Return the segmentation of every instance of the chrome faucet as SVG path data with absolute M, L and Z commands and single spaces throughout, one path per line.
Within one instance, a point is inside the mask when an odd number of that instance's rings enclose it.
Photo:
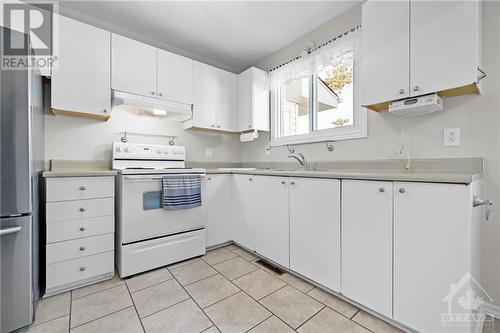
M 294 155 L 289 155 L 288 158 L 292 158 L 298 161 L 303 168 L 303 169 L 307 169 L 308 167 L 307 161 L 304 156 L 303 154 L 299 153 L 296 154 L 300 156 L 298 157 Z

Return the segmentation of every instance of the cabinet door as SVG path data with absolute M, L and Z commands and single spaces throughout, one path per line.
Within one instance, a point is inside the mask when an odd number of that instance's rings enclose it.
M 162 50 L 158 50 L 158 97 L 162 99 L 189 104 L 193 104 L 193 72 L 194 60 L 184 57 Z
M 156 97 L 156 67 L 157 49 L 153 47 L 116 34 L 112 34 L 112 89 L 143 96 Z
M 215 97 L 217 105 L 216 108 L 216 128 L 225 131 L 237 131 L 237 111 L 238 103 L 237 99 L 238 95 L 238 88 L 237 75 L 220 69 L 216 69 L 217 83 L 218 81 L 217 90 Z
M 252 105 L 252 111 L 253 129 L 261 131 L 269 131 L 269 89 L 267 81 L 268 74 L 264 71 L 257 68 L 252 68 L 252 98 L 253 96 Z
M 244 131 L 249 130 L 253 128 L 253 120 L 252 114 L 253 106 L 252 99 L 253 101 L 252 86 L 252 70 L 248 69 L 238 75 L 238 131 Z
M 442 315 L 448 313 L 448 305 L 444 299 L 449 292 L 452 284 L 457 284 L 470 269 L 471 255 L 470 251 L 471 235 L 471 219 L 472 199 L 469 195 L 469 187 L 463 185 L 416 183 L 394 183 L 394 319 L 417 331 L 424 332 L 463 332 L 454 325 L 448 328 L 442 326 Z M 459 308 L 457 313 L 464 313 L 464 309 L 455 303 Z
M 393 184 L 389 182 L 343 180 L 342 186 L 342 293 L 347 297 L 389 318 L 392 318 L 392 214 Z
M 194 98 L 193 121 L 194 126 L 202 128 L 215 129 L 216 114 L 217 106 L 216 98 L 218 89 L 217 75 L 216 68 L 199 62 L 194 61 Z
M 411 1 L 411 24 L 410 47 L 411 51 L 410 76 L 411 80 L 410 87 L 412 95 L 420 95 L 471 84 L 477 81 L 478 52 L 479 48 L 481 1 Z
M 279 177 L 262 176 L 260 177 L 255 177 L 255 205 L 256 209 L 255 216 L 255 251 L 260 254 L 285 267 L 289 268 L 289 182 L 287 178 Z
M 233 175 L 232 190 L 232 221 L 231 225 L 232 229 L 232 239 L 237 243 L 251 250 L 255 249 L 254 243 L 255 225 L 254 182 L 254 177 L 246 175 Z
M 52 72 L 51 97 L 53 109 L 106 116 L 110 113 L 111 103 L 110 78 L 110 33 L 106 31 L 87 25 L 63 16 L 59 16 L 59 36 L 55 39 L 58 61 L 56 67 Z
M 409 91 L 409 0 L 393 1 L 381 1 L 369 0 L 362 5 L 362 41 L 361 45 L 362 51 L 361 83 L 362 105 L 370 105 L 408 97 Z
M 335 291 L 340 291 L 340 182 L 336 180 L 297 178 L 292 178 L 290 185 L 290 269 Z
M 206 237 L 207 247 L 218 245 L 227 242 L 231 239 L 230 211 L 229 207 L 231 200 L 231 182 L 230 184 L 231 177 L 226 175 L 207 175 L 204 198 L 204 204 L 206 207 Z

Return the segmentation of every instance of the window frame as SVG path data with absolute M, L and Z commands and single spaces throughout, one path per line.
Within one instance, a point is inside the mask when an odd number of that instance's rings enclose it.
M 314 126 L 317 104 L 317 74 L 313 74 L 309 75 L 309 99 L 308 103 L 309 113 L 309 133 L 280 137 L 281 129 L 280 107 L 281 99 L 281 88 L 271 89 L 271 105 L 270 109 L 271 113 L 271 130 L 270 135 L 271 139 L 270 146 L 280 146 L 294 144 L 302 144 L 326 141 L 335 141 L 365 138 L 367 137 L 367 110 L 360 103 L 359 51 L 354 49 L 353 66 L 353 125 L 320 130 L 314 130 Z

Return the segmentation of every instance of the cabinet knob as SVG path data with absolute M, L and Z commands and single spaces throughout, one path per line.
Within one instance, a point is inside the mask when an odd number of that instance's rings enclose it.
M 210 181 L 212 178 L 210 177 L 206 178 Z
M 81 186 L 80 189 L 82 191 L 84 191 L 88 188 L 85 186 Z
M 253 182 L 253 178 L 249 178 L 249 181 L 252 182 Z
M 281 184 L 284 184 L 282 185 L 286 184 L 286 181 L 282 181 Z
M 213 123 L 211 126 L 212 128 L 216 126 L 214 125 Z
M 405 94 L 405 89 L 400 89 L 399 92 L 400 96 L 401 95 Z
M 154 91 L 150 93 L 152 94 L 150 95 L 153 95 L 154 97 L 155 93 Z
M 103 109 L 103 113 L 107 113 L 107 109 Z
M 291 185 L 295 185 L 295 182 L 293 181 L 292 180 Z
M 161 97 L 162 95 L 163 97 L 163 93 L 162 93 L 157 94 Z
M 82 228 L 81 226 L 79 230 L 82 231 L 82 232 L 86 230 L 86 228 L 82 226 Z
M 405 194 L 406 190 L 405 188 L 401 188 L 400 187 L 399 192 L 403 194 L 404 192 Z
M 385 192 L 385 188 L 384 187 L 380 187 L 379 190 L 379 192 L 383 192 L 381 193 Z
M 85 246 L 84 248 L 83 246 L 79 248 L 80 251 L 84 251 L 85 250 Z
M 86 209 L 82 207 L 83 208 L 78 209 L 81 211 L 79 212 L 85 212 L 86 210 Z
M 215 126 L 218 128 L 221 128 L 221 126 L 219 125 Z
M 414 86 L 413 90 L 416 92 L 420 90 L 420 87 L 418 86 Z
M 84 270 L 85 272 L 86 268 L 85 266 L 81 266 L 79 270 L 83 272 Z

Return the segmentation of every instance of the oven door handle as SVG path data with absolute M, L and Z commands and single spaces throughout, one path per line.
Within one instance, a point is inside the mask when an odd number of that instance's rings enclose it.
M 160 180 L 163 178 L 160 176 L 149 176 L 151 175 L 146 176 L 142 175 L 137 175 L 139 176 L 123 176 L 123 179 L 126 180 L 143 181 L 147 181 Z

